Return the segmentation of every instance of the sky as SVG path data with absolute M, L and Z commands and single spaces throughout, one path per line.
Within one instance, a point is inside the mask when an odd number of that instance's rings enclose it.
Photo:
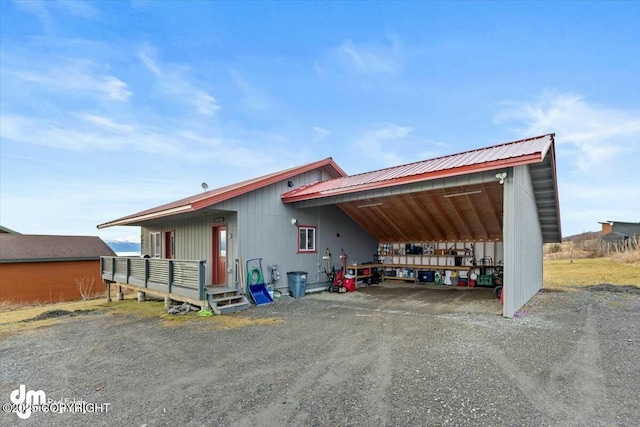
M 71 1 L 0 1 L 0 225 L 25 234 L 92 235 L 108 240 L 140 240 L 138 227 L 96 228 L 99 224 L 201 192 L 203 181 L 211 189 L 330 157 L 349 175 L 555 132 L 560 211 L 563 236 L 601 229 L 599 221 L 640 221 L 640 2 L 557 2 L 395 2 Z

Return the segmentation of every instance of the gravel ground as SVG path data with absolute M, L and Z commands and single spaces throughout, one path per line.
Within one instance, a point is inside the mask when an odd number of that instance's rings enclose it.
M 636 426 L 640 417 L 640 296 L 637 292 L 611 292 L 606 286 L 573 292 L 541 292 L 513 319 L 498 317 L 499 306 L 489 290 L 460 291 L 375 286 L 350 294 L 313 294 L 299 300 L 287 299 L 232 315 L 240 326 L 220 329 L 218 317 L 166 327 L 160 319 L 99 312 L 71 317 L 64 323 L 3 338 L 0 343 L 1 403 L 10 403 L 9 394 L 20 385 L 45 391 L 48 398 L 83 400 L 92 404 L 109 403 L 107 411 L 88 413 L 33 413 L 26 421 L 6 412 L 0 415 L 1 426 L 409 426 Z

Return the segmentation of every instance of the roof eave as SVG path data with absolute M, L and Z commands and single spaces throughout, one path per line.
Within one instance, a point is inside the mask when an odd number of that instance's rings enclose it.
M 346 188 L 342 188 L 307 194 L 287 196 L 286 193 L 281 196 L 283 203 L 290 203 L 316 199 L 338 195 L 352 193 L 367 190 L 385 188 L 398 185 L 409 184 L 423 181 L 446 178 L 461 175 L 467 173 L 483 172 L 508 167 L 541 162 L 544 157 L 541 157 L 541 153 L 533 153 L 528 155 L 515 158 L 504 159 L 488 162 L 478 165 L 467 165 L 460 167 L 395 178 L 390 180 L 365 184 Z
M 146 221 L 176 214 L 188 212 L 194 210 L 191 204 L 173 208 L 166 210 L 156 212 L 132 217 L 126 217 L 122 219 L 117 220 L 98 225 L 97 228 L 100 229 L 106 228 L 114 226 L 131 225 L 144 221 Z
M 337 175 L 341 177 L 347 176 L 346 172 L 339 167 L 333 158 L 329 157 L 300 167 L 285 170 L 253 183 L 242 186 L 235 187 L 227 191 L 197 200 L 181 206 L 140 215 L 129 216 L 98 225 L 97 228 L 102 229 L 115 226 L 137 225 L 142 222 L 178 214 L 192 212 L 209 207 L 216 204 L 264 187 L 271 185 L 288 178 L 320 168 L 328 167 L 334 171 L 330 175 Z

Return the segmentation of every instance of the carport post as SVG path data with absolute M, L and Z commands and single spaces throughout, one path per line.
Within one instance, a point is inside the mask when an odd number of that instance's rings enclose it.
M 120 285 L 118 288 L 117 299 L 117 301 L 121 301 L 124 300 L 123 294 L 122 292 L 122 288 Z

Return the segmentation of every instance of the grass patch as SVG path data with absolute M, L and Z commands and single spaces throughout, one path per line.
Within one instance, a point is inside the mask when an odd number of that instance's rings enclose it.
M 195 310 L 186 314 L 168 314 L 164 309 L 164 303 L 161 301 L 146 301 L 138 304 L 137 300 L 126 300 L 109 303 L 102 305 L 109 310 L 110 314 L 117 315 L 129 315 L 141 318 L 156 318 L 161 319 L 164 326 L 177 326 L 187 324 L 200 324 L 220 330 L 231 329 L 253 326 L 266 326 L 280 323 L 283 319 L 275 318 L 267 318 L 253 319 L 245 316 L 239 313 L 229 314 L 220 316 L 216 315 L 208 317 L 199 316 Z
M 569 259 L 558 259 L 552 260 L 546 259 L 544 262 L 544 273 L 543 280 L 545 289 L 556 289 L 570 287 L 582 287 L 605 283 L 617 285 L 631 285 L 640 286 L 640 266 L 633 264 L 625 264 L 606 258 L 585 258 L 581 259 L 574 259 L 572 264 Z
M 0 336 L 6 336 L 60 324 L 81 318 L 81 314 L 93 312 L 104 312 L 111 316 L 118 317 L 126 322 L 133 321 L 137 319 L 159 319 L 164 327 L 177 327 L 183 325 L 199 325 L 218 330 L 232 329 L 253 326 L 268 326 L 282 322 L 281 318 L 265 318 L 253 319 L 237 313 L 229 315 L 205 317 L 199 316 L 196 311 L 178 315 L 168 314 L 164 309 L 164 301 L 151 301 L 139 302 L 135 299 L 131 299 L 106 303 L 103 298 L 94 300 L 68 302 L 62 303 L 37 305 L 28 307 L 3 304 L 0 308 Z M 63 315 L 66 311 L 70 315 Z

